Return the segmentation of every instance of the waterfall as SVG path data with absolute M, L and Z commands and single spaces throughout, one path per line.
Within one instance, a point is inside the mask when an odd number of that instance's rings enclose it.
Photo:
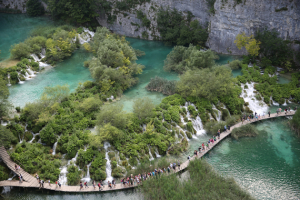
M 284 104 L 281 105 L 286 106 L 287 106 L 287 101 L 286 98 Z
M 143 131 L 144 133 L 146 130 L 147 125 L 145 124 L 144 123 L 142 127 Z
M 148 146 L 149 150 L 149 158 L 150 156 L 149 160 L 151 161 L 155 159 L 154 158 L 151 152 L 150 147 L 151 146 Z
M 90 162 L 87 166 L 87 173 L 85 177 L 81 179 L 83 182 L 90 182 L 91 181 L 89 169 L 91 165 L 91 164 Z
M 39 62 L 40 60 L 37 55 L 33 54 L 29 55 L 32 56 L 35 62 Z
M 214 106 L 213 104 L 212 109 L 217 111 L 217 113 L 218 113 L 216 117 L 217 121 L 220 121 L 221 119 L 221 111 L 217 109 L 215 105 Z
M 2 119 L 1 121 L 1 125 L 3 126 L 7 126 L 8 124 L 8 123 L 3 121 Z
M 43 48 L 40 54 L 40 56 L 42 59 L 45 58 L 46 54 L 46 52 L 45 48 Z
M 278 103 L 271 98 L 273 97 L 270 97 L 270 101 L 271 100 L 273 105 L 275 106 L 279 106 L 279 103 Z
M 10 74 L 8 74 L 8 82 L 7 86 L 11 86 L 10 81 Z
M 19 84 L 24 84 L 24 81 L 21 81 L 19 77 L 18 78 L 19 83 L 18 81 Z
M 60 182 L 62 185 L 66 185 L 67 183 L 67 175 L 68 171 L 67 170 L 67 166 L 63 166 L 61 169 L 61 171 L 59 177 Z
M 192 119 L 193 128 L 196 130 L 196 135 L 201 135 L 205 133 L 205 130 L 203 129 L 203 125 L 200 117 L 198 116 L 197 115 L 196 119 Z
M 228 110 L 229 117 L 230 116 L 231 118 L 231 116 L 230 112 L 227 108 L 225 104 L 224 103 L 222 108 Z
M 53 155 L 57 154 L 56 153 L 56 149 L 58 141 L 58 140 L 54 143 L 53 148 L 52 156 Z
M 27 67 L 27 70 L 31 77 L 35 77 L 36 76 L 33 70 L 30 69 L 30 67 Z
M 3 187 L 3 189 L 2 194 L 3 194 L 7 193 L 11 191 L 11 187 L 7 186 L 5 187 Z M 15 173 L 12 177 L 7 179 L 7 180 L 11 181 L 16 175 Z
M 248 89 L 246 89 L 242 90 L 242 95 L 241 93 L 240 97 L 244 98 L 244 101 L 249 103 L 249 105 L 248 107 L 254 112 L 258 112 L 256 113 L 261 115 L 264 113 L 266 114 L 268 110 L 268 106 L 261 100 L 260 101 L 256 99 L 255 95 L 257 94 L 253 92 L 255 91 L 254 87 L 254 82 L 250 83 L 251 84 L 246 83 L 245 85 L 243 84 L 240 85 L 243 87 L 246 85 L 248 86 Z M 245 91 L 247 92 L 244 92 Z
M 31 143 L 32 143 L 36 136 L 37 135 L 41 134 L 39 133 L 33 134 L 35 133 L 31 132 L 33 136 L 33 138 L 28 142 Z
M 156 147 L 155 152 L 156 158 L 162 157 L 161 156 L 158 151 Z
M 91 31 L 90 32 L 87 28 L 83 28 L 83 32 L 80 34 L 78 34 L 79 43 L 82 44 L 89 42 L 94 36 L 95 33 Z
M 110 183 L 113 179 L 112 175 L 111 177 L 111 172 L 112 172 L 110 160 L 108 154 L 109 151 L 107 150 L 109 146 L 110 147 L 111 146 L 109 142 L 104 142 L 104 148 L 106 152 L 105 157 L 106 161 L 107 159 L 106 166 L 106 171 L 107 177 L 105 181 L 106 182 L 110 181 Z

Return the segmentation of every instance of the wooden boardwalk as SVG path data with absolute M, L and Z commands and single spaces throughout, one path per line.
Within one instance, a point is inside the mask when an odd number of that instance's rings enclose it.
M 21 173 L 24 178 L 23 184 L 18 181 L 12 181 L 8 180 L 4 181 L 0 181 L 0 187 L 4 187 L 7 186 L 12 187 L 35 188 L 39 188 L 39 185 L 37 179 L 33 177 L 33 176 L 26 172 L 22 168 L 19 170 L 15 170 L 15 163 L 11 159 L 4 147 L 0 147 L 0 156 L 5 164 L 15 173 L 19 175 Z M 69 192 L 95 192 L 99 191 L 97 186 L 95 190 L 90 182 L 89 188 L 85 188 L 81 190 L 79 186 L 61 186 L 61 188 L 57 187 L 53 184 L 44 183 L 44 189 L 56 191 Z M 206 149 L 204 152 L 200 153 L 197 157 L 195 156 L 192 157 L 191 160 L 202 157 L 221 141 L 229 135 L 234 128 L 240 127 L 243 125 L 258 122 L 254 120 L 250 122 L 238 123 L 231 127 L 230 131 L 224 132 L 221 133 L 220 139 L 214 142 L 214 144 L 210 144 L 210 149 Z M 125 187 L 120 183 L 115 187 L 111 189 L 106 185 L 101 192 L 106 191 L 122 190 L 137 187 L 137 185 Z M 279 117 L 289 116 L 293 116 L 295 113 L 293 110 L 285 115 L 282 111 L 279 116 L 275 113 L 270 115 L 270 117 L 267 115 L 259 120 L 258 121 Z M 185 170 L 188 167 L 189 161 L 187 161 L 181 164 L 181 169 L 176 171 L 175 173 Z

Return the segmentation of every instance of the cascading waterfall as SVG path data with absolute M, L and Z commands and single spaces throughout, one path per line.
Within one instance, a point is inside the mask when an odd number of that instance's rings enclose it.
M 34 140 L 37 134 L 38 136 L 40 133 L 33 134 L 35 133 L 31 132 L 33 136 L 33 138 L 28 142 L 31 143 L 34 141 Z
M 78 152 L 77 152 L 74 158 L 73 158 L 67 162 L 67 165 L 61 167 L 60 170 L 61 170 L 60 172 L 59 179 L 62 185 L 66 185 L 67 183 L 67 172 L 68 174 L 67 168 L 71 163 L 72 161 L 73 163 L 73 165 L 76 166 L 76 163 L 75 165 L 78 156 Z
M 21 81 L 19 77 L 18 78 L 19 83 L 18 81 L 19 84 L 24 84 L 24 81 Z
M 156 159 L 157 158 L 158 158 L 162 156 L 159 154 L 157 147 L 155 150 Z
M 286 99 L 283 105 L 282 103 L 283 106 L 287 106 L 287 101 Z
M 52 155 L 55 155 L 56 153 L 56 149 L 59 138 L 58 138 L 56 142 L 54 143 L 53 148 Z
M 11 191 L 11 187 L 7 186 L 8 187 L 3 187 L 3 189 L 2 194 L 3 194 L 7 193 Z M 16 175 L 15 173 L 12 177 L 7 179 L 7 180 L 11 181 Z
M 105 181 L 106 182 L 110 181 L 110 183 L 113 179 L 113 177 L 111 175 L 112 172 L 110 160 L 108 154 L 109 151 L 108 150 L 109 147 L 111 146 L 109 142 L 104 142 L 104 148 L 106 152 L 105 157 L 106 161 L 107 159 L 106 166 L 106 171 L 107 177 Z
M 216 117 L 217 121 L 220 121 L 221 119 L 221 111 L 217 109 L 215 105 L 214 106 L 213 104 L 212 109 L 217 111 L 217 113 L 218 113 Z
M 148 146 L 149 150 L 149 158 L 150 156 L 149 160 L 151 161 L 155 159 L 154 158 L 151 152 L 150 147 L 151 146 Z
M 10 74 L 8 74 L 8 82 L 7 86 L 11 86 L 10 81 Z
M 81 179 L 83 182 L 90 182 L 91 181 L 89 169 L 91 165 L 91 164 L 90 162 L 87 166 L 87 173 L 85 177 Z
M 241 93 L 240 97 L 244 98 L 244 101 L 249 103 L 248 107 L 254 112 L 261 115 L 264 113 L 266 114 L 268 110 L 268 108 L 267 104 L 262 101 L 256 99 L 254 91 L 255 91 L 254 87 L 254 83 L 253 82 L 251 83 L 241 84 L 242 88 L 243 86 L 243 89 L 246 84 L 248 87 L 248 89 L 246 89 L 242 90 L 242 95 Z
M 34 71 L 29 68 L 31 67 L 27 67 L 27 70 L 31 77 L 35 77 L 36 76 Z
M 271 100 L 273 105 L 275 106 L 279 106 L 279 103 L 278 103 L 272 99 L 272 95 L 270 98 L 270 100 Z
M 83 28 L 83 32 L 80 34 L 78 34 L 79 43 L 82 44 L 89 42 L 94 36 L 95 33 L 91 31 L 90 32 L 87 28 Z

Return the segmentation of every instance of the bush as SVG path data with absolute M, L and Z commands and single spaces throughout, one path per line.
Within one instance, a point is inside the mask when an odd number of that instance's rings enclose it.
M 175 94 L 176 88 L 176 82 L 178 81 L 170 81 L 163 78 L 159 77 L 156 76 L 155 78 L 151 78 L 151 79 L 147 86 L 146 87 L 147 90 L 151 91 L 155 91 L 160 92 L 166 95 L 171 95 Z
M 229 64 L 229 66 L 232 70 L 241 68 L 242 66 L 242 62 L 238 60 L 233 60 L 235 61 L 231 61 Z
M 81 171 L 79 171 L 78 167 L 73 165 L 70 165 L 67 170 L 68 171 L 67 175 L 68 185 L 78 185 L 79 182 L 81 177 L 80 174 L 81 176 Z
M 39 0 L 28 0 L 26 4 L 26 13 L 30 16 L 39 16 L 44 14 L 44 8 Z
M 231 136 L 237 140 L 238 138 L 243 137 L 254 137 L 258 135 L 259 134 L 257 129 L 254 125 L 248 124 L 245 125 L 238 128 L 233 129 L 231 133 Z

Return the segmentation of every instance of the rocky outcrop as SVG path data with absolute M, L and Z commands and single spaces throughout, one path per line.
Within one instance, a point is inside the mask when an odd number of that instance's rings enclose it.
M 209 14 L 207 0 L 186 0 L 182 1 L 176 0 L 150 0 L 152 2 L 139 5 L 128 12 L 118 12 L 116 21 L 112 24 L 108 24 L 106 16 L 99 17 L 98 22 L 102 25 L 107 27 L 114 32 L 120 34 L 132 37 L 141 37 L 148 35 L 147 39 L 155 39 L 159 37 L 159 33 L 156 27 L 156 13 L 160 6 L 165 7 L 175 8 L 184 13 L 188 11 L 192 12 L 196 19 L 202 23 L 209 22 L 209 38 L 206 45 L 218 53 L 240 55 L 247 53 L 245 49 L 240 50 L 236 48 L 234 41 L 237 34 L 244 32 L 249 35 L 254 33 L 258 29 L 263 28 L 276 29 L 282 38 L 292 40 L 300 40 L 300 0 L 242 0 L 242 3 L 237 4 L 237 0 L 216 0 L 214 6 L 215 14 Z M 141 27 L 141 20 L 136 17 L 136 10 L 141 10 L 151 21 L 151 28 Z
M 0 8 L 3 8 L 16 10 L 20 11 L 22 13 L 26 13 L 26 2 L 29 0 L 0 0 Z
M 258 28 L 268 28 L 277 30 L 282 38 L 290 40 L 300 40 L 300 0 L 243 0 L 241 4 L 236 4 L 236 0 L 227 0 L 227 2 L 221 0 L 217 0 L 214 6 L 216 14 L 210 17 L 210 29 L 209 38 L 207 44 L 211 49 L 219 53 L 240 55 L 246 53 L 245 49 L 240 50 L 235 46 L 234 41 L 237 34 L 244 32 L 248 35 L 253 34 Z
M 101 15 L 97 19 L 100 25 L 107 27 L 112 31 L 119 34 L 124 35 L 131 37 L 138 37 L 143 38 L 143 32 L 146 32 L 148 36 L 146 39 L 152 40 L 157 38 L 158 39 L 160 35 L 156 27 L 156 14 L 160 7 L 167 8 L 175 8 L 185 14 L 189 11 L 195 16 L 194 19 L 197 19 L 200 23 L 204 23 L 209 21 L 209 15 L 206 0 L 186 0 L 182 1 L 178 0 L 151 0 L 150 3 L 146 3 L 139 5 L 127 12 L 123 12 L 117 11 L 118 14 L 116 14 L 117 18 L 115 22 L 112 24 L 107 23 L 107 15 Z M 141 24 L 141 20 L 137 18 L 136 11 L 141 10 L 147 17 L 151 22 L 150 28 L 143 27 Z M 116 13 L 114 9 L 111 13 Z M 110 1 L 114 3 L 114 1 Z

